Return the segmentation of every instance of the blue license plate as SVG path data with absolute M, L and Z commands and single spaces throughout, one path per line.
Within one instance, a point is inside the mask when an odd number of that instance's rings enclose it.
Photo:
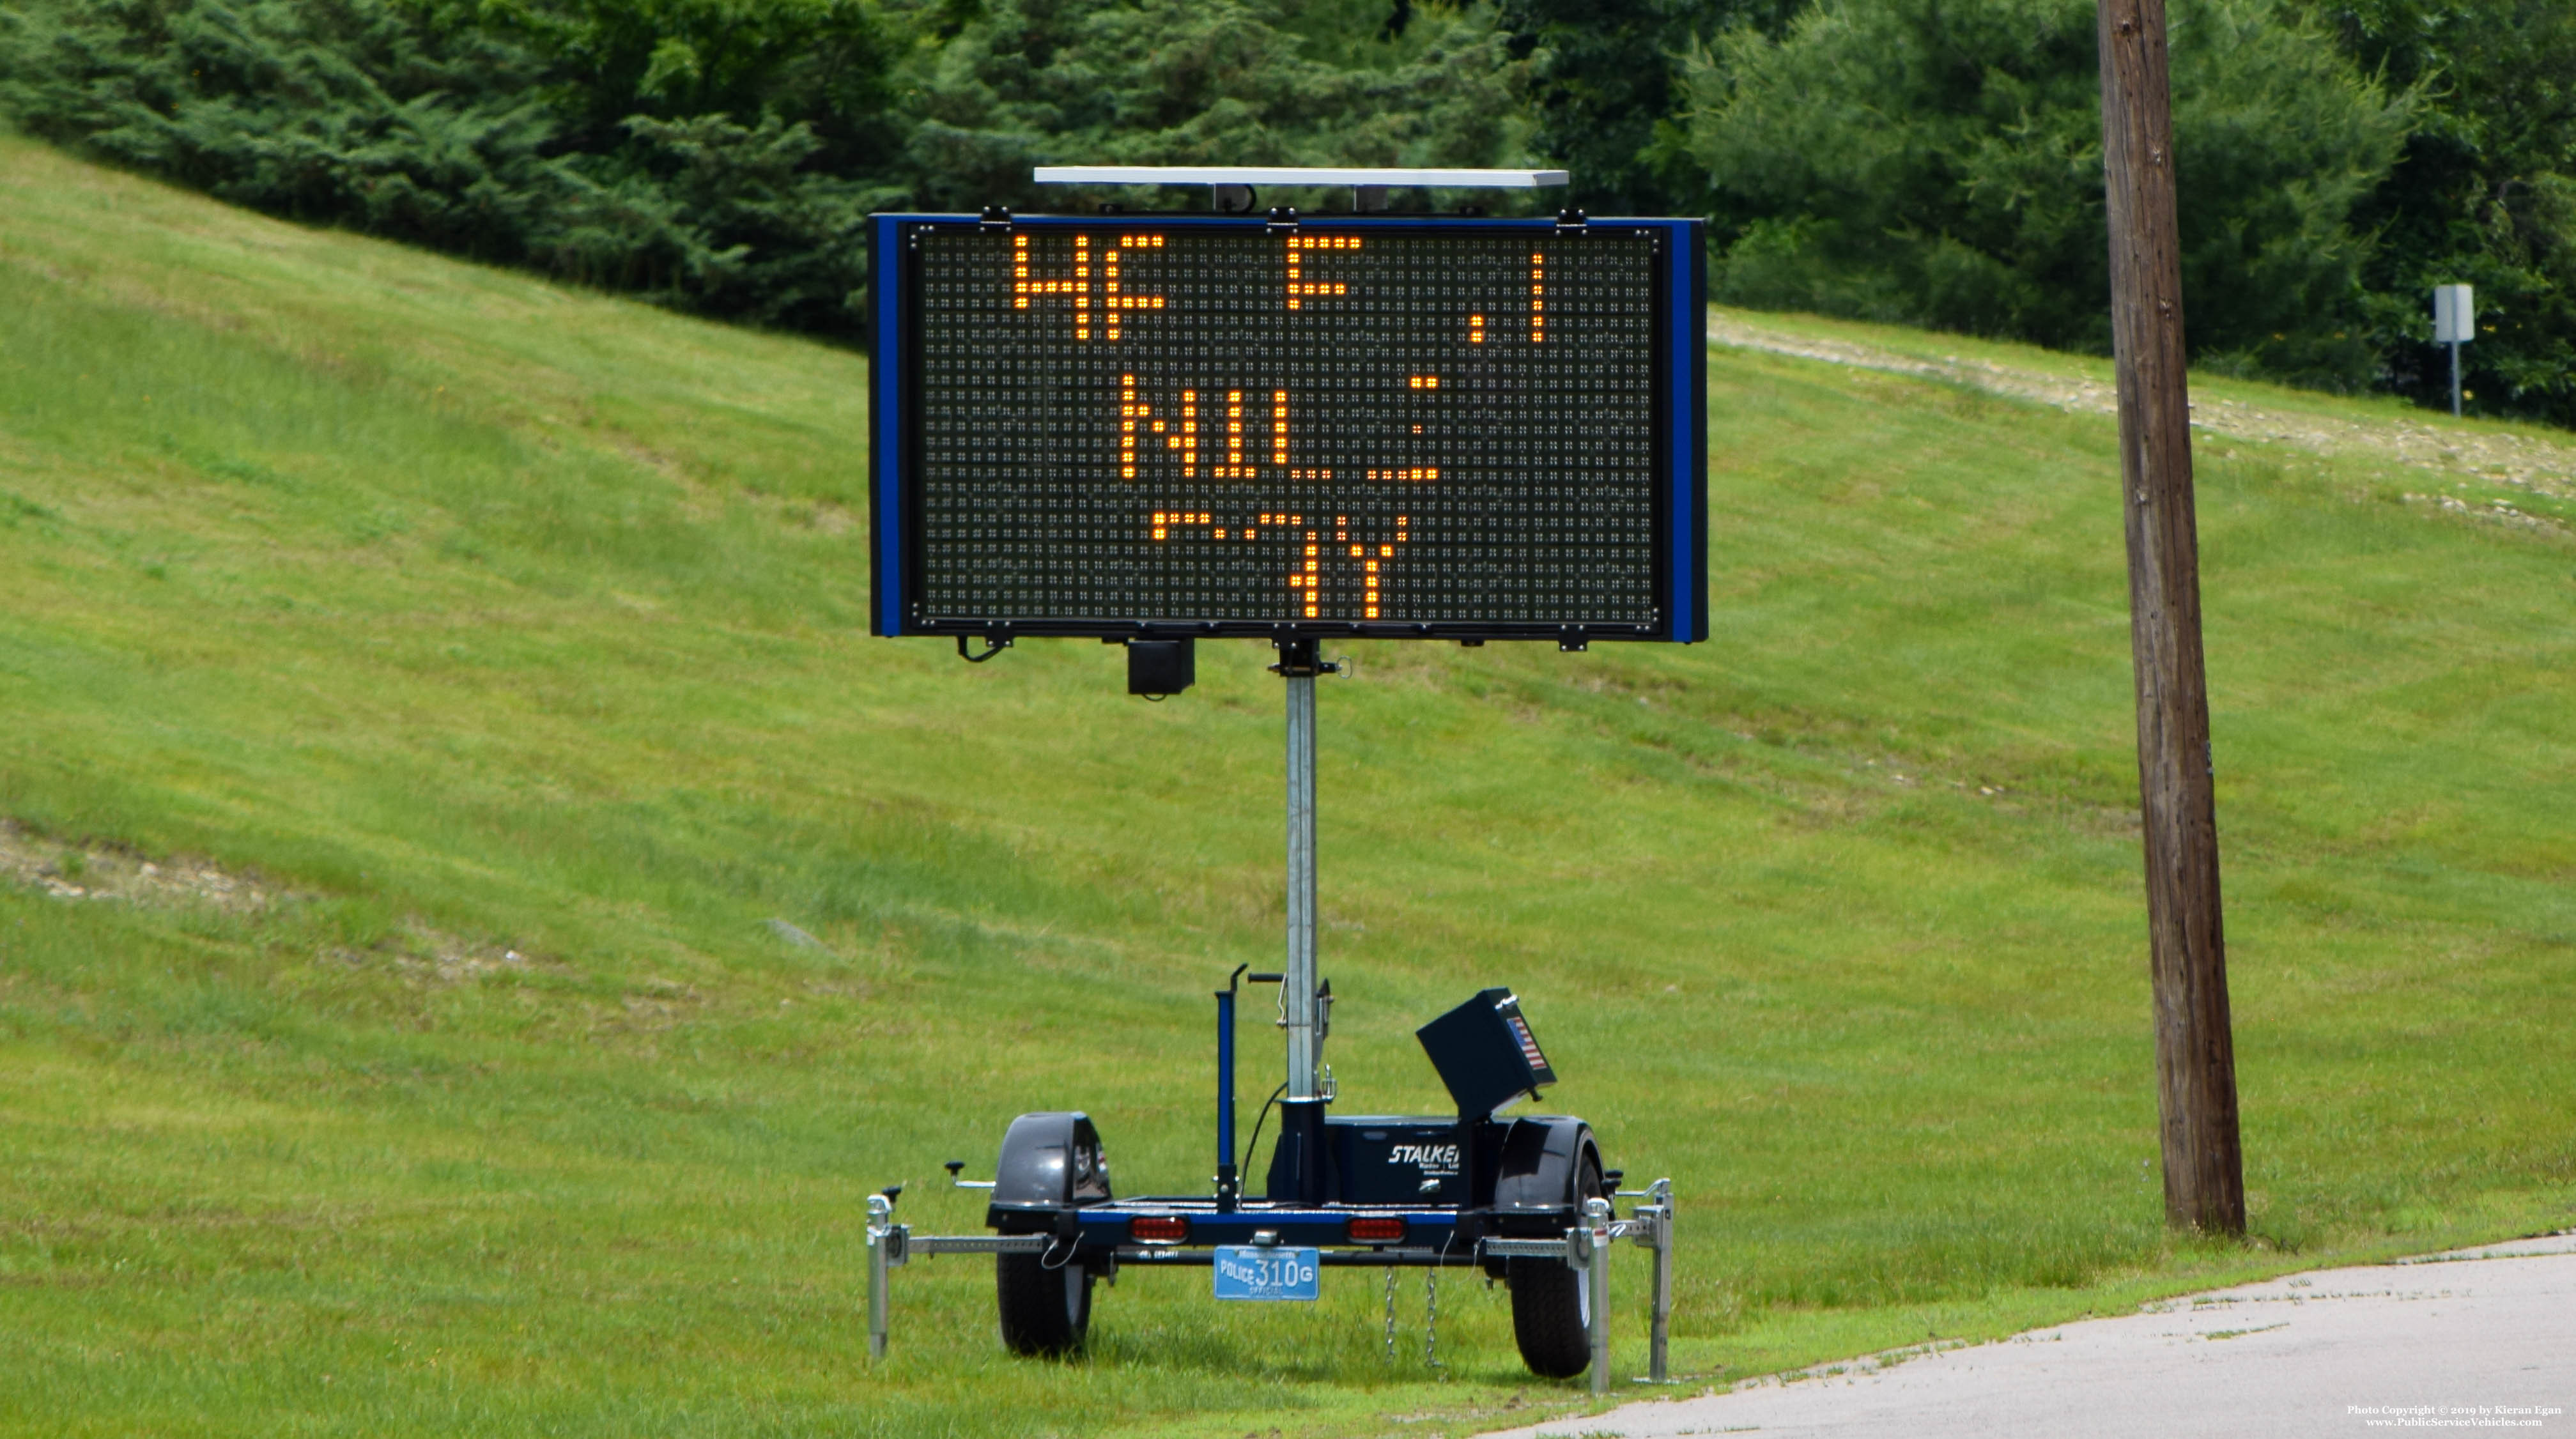
M 1317 1249 L 1243 1246 L 1219 1246 L 1214 1253 L 1214 1298 L 1221 1300 L 1268 1301 L 1313 1301 L 1319 1298 L 1319 1258 Z

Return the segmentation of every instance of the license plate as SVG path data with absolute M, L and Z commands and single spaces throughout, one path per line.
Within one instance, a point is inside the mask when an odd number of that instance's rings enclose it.
M 1220 1300 L 1265 1301 L 1313 1301 L 1319 1299 L 1319 1254 L 1315 1248 L 1220 1246 L 1215 1250 L 1214 1297 Z

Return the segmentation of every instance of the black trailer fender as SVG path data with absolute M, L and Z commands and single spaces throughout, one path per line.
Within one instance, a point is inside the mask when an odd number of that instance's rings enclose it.
M 1531 1116 L 1514 1119 L 1504 1137 L 1491 1208 L 1499 1229 L 1507 1233 L 1560 1233 L 1579 1219 L 1583 1200 L 1598 1196 L 1604 1167 L 1588 1124 L 1572 1116 Z
M 1010 1232 L 1045 1232 L 1056 1227 L 1055 1218 L 1074 1207 L 1111 1200 L 1110 1175 L 1098 1134 L 1088 1115 L 1077 1111 L 1021 1114 L 1012 1122 L 1003 1138 L 986 1225 Z

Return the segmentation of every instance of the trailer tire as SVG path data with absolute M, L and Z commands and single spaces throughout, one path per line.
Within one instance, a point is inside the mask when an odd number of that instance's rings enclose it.
M 1037 1356 L 1070 1354 L 1081 1349 L 1086 1338 L 1094 1278 L 1092 1272 L 1071 1256 L 1050 1268 L 1047 1255 L 1006 1253 L 996 1256 L 996 1283 L 1001 1336 L 1006 1347 L 1014 1353 Z
M 1515 1340 L 1526 1365 L 1536 1376 L 1566 1380 L 1582 1374 L 1589 1365 L 1589 1298 L 1582 1271 L 1550 1258 L 1513 1258 L 1507 1261 L 1507 1282 L 1511 1298 Z
M 1539 1377 L 1566 1380 L 1583 1374 L 1590 1364 L 1590 1327 L 1593 1320 L 1586 1274 L 1581 1268 L 1553 1259 L 1518 1257 L 1506 1261 L 1506 1281 L 1511 1297 L 1516 1343 L 1527 1367 Z M 1587 1144 L 1574 1169 L 1571 1203 L 1578 1212 L 1582 1200 L 1602 1193 L 1600 1161 Z

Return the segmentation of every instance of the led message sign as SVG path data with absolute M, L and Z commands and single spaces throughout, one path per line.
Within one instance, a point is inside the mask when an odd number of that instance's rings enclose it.
M 1331 217 L 1290 224 L 1212 215 L 1062 219 L 878 216 L 873 219 L 876 360 L 873 435 L 877 633 L 896 634 L 1268 635 L 1689 640 L 1705 637 L 1701 239 L 1694 221 L 1546 222 Z

